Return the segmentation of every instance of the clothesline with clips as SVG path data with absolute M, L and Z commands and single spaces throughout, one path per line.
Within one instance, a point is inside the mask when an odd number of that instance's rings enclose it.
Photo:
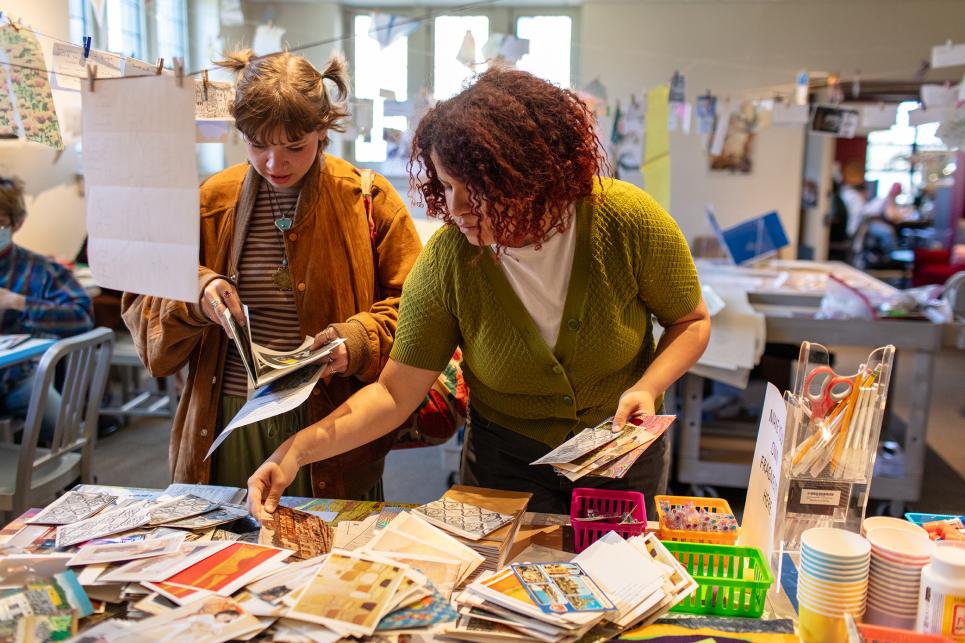
M 443 11 L 428 11 L 421 16 L 406 19 L 384 27 L 374 27 L 372 31 L 381 32 L 407 25 L 425 23 L 442 14 L 449 15 L 468 12 L 494 5 L 506 0 L 480 0 L 478 1 L 447 8 Z M 286 52 L 296 52 L 323 46 L 352 41 L 357 37 L 353 34 L 325 39 L 288 48 L 285 50 L 252 56 L 253 61 L 260 60 Z M 184 72 L 183 59 L 175 58 L 175 62 L 180 60 L 180 75 L 174 65 L 175 79 L 180 88 L 184 76 L 200 76 L 207 90 L 207 74 L 216 68 L 204 68 L 189 72 Z M 82 76 L 75 74 L 59 74 L 64 77 L 90 81 L 92 67 L 95 74 L 92 80 L 96 80 L 96 65 L 87 64 L 88 76 Z M 0 20 L 5 16 L 10 26 L 17 31 L 25 27 L 22 21 L 0 11 Z M 57 73 L 52 70 L 13 63 L 2 63 L 11 67 L 47 73 Z M 76 43 L 32 29 L 36 35 L 77 47 Z M 85 59 L 90 55 L 92 36 L 85 36 L 82 43 Z M 102 81 L 126 80 L 133 77 L 114 77 L 98 79 Z M 163 68 L 163 58 L 157 58 L 160 65 L 159 69 Z M 126 60 L 132 58 L 119 56 Z

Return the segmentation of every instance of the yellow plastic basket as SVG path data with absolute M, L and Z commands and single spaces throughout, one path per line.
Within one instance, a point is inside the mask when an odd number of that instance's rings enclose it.
M 693 503 L 694 507 L 708 512 L 734 515 L 727 500 L 715 498 L 658 495 L 654 497 L 659 523 L 659 539 L 665 541 L 688 542 L 727 545 L 733 545 L 738 541 L 739 530 L 724 532 L 672 529 L 666 527 L 666 517 L 661 508 L 661 501 L 667 501 L 671 508 Z

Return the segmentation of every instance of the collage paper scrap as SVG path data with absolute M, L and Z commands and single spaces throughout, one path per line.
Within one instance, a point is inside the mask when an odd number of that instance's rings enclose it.
M 8 98 L 0 99 L 0 133 L 16 133 L 21 127 L 23 138 L 60 150 L 64 148 L 46 69 L 46 62 L 36 36 L 26 28 L 16 29 L 8 24 L 0 27 L 0 63 L 4 64 L 4 86 L 0 87 L 0 95 L 10 91 Z M 11 115 L 17 124 L 16 129 L 6 131 Z M 12 98 L 16 105 L 10 104 Z

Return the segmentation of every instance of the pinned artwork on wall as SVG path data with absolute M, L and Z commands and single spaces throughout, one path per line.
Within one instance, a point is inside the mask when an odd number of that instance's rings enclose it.
M 714 129 L 714 125 L 717 115 L 717 97 L 712 95 L 709 92 L 704 95 L 700 96 L 696 99 L 696 106 L 695 113 L 697 133 L 701 135 L 711 134 Z
M 811 121 L 811 132 L 816 134 L 827 135 L 845 138 L 853 138 L 855 134 L 860 118 L 859 112 L 854 109 L 843 109 L 835 106 L 817 105 L 814 110 Z
M 718 122 L 718 130 L 710 156 L 710 169 L 728 171 L 746 174 L 751 172 L 753 165 L 753 145 L 760 118 L 756 105 L 751 101 L 744 101 L 737 108 L 724 111 L 721 115 L 722 122 Z M 723 133 L 719 130 L 724 127 Z M 719 143 L 722 136 L 722 144 Z

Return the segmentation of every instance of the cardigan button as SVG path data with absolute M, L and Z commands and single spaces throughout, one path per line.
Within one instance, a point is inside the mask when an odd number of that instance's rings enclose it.
M 297 233 L 292 232 L 292 233 L 289 234 L 288 237 L 290 241 L 296 241 L 298 237 Z
M 297 285 L 297 290 L 300 292 L 304 292 L 306 289 L 306 285 L 303 281 Z
M 578 331 L 581 326 L 581 322 L 577 319 L 570 319 L 567 323 L 567 327 L 572 331 Z
M 206 436 L 208 432 L 205 428 L 200 431 L 200 435 L 203 437 L 205 437 Z
M 318 490 L 323 490 L 327 487 L 327 483 L 323 481 L 319 481 L 317 485 Z
M 558 375 L 563 373 L 563 371 L 562 367 L 558 364 L 554 364 L 552 367 L 553 374 L 554 373 Z
M 566 405 L 571 406 L 573 403 L 573 398 L 567 395 L 562 396 L 562 400 Z
M 312 391 L 312 395 L 315 396 L 317 396 L 321 394 L 321 393 L 320 389 L 316 388 Z

